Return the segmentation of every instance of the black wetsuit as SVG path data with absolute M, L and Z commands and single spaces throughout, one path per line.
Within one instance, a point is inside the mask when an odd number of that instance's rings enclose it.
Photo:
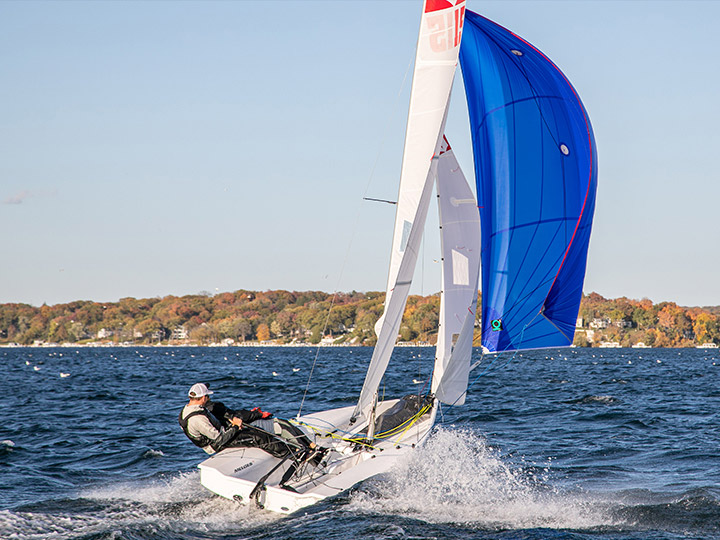
M 309 446 L 309 440 L 298 430 L 298 442 L 294 443 L 252 425 L 253 422 L 262 418 L 262 413 L 258 411 L 238 410 L 230 409 L 220 402 L 208 401 L 204 407 L 190 413 L 184 419 L 181 412 L 179 422 L 185 433 L 192 442 L 205 450 L 208 446 L 216 452 L 232 447 L 256 447 L 266 451 L 276 457 L 285 457 L 301 448 Z M 188 421 L 193 415 L 203 414 L 220 434 L 215 440 L 205 436 L 194 437 L 189 434 Z M 243 426 L 240 430 L 230 422 L 233 417 L 239 417 L 243 422 Z

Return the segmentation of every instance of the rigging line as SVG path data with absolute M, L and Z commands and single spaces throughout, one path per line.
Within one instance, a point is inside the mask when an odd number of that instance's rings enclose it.
M 321 335 L 323 337 L 329 321 L 330 314 L 336 300 L 341 280 L 348 261 L 352 246 L 358 227 L 362 199 L 356 209 L 355 221 L 352 230 L 350 240 L 347 247 L 333 294 L 331 302 Z M 363 194 L 363 199 L 367 195 L 371 183 L 387 136 L 391 115 L 389 115 L 378 150 Z M 306 398 L 318 359 L 321 346 L 319 343 L 318 345 L 315 356 L 297 415 L 298 419 L 300 417 Z M 414 59 L 411 59 L 406 71 L 395 101 L 394 109 L 397 110 L 402 91 L 406 83 L 408 74 L 413 63 Z
M 372 180 L 383 148 L 384 148 L 386 139 L 388 135 L 388 128 L 390 124 L 391 115 L 388 115 L 388 117 L 380 144 L 370 174 L 363 194 L 363 198 L 366 198 Z M 397 111 L 399 102 L 404 88 L 406 84 L 408 75 L 414 63 L 414 57 L 411 57 L 410 62 L 409 62 L 398 92 L 393 110 Z M 391 201 L 383 201 L 387 203 Z
M 428 385 L 428 384 L 431 380 L 434 372 L 434 369 L 426 379 L 423 385 L 423 386 L 418 394 L 418 396 L 421 396 L 424 392 L 426 387 L 427 389 Z
M 425 245 L 425 231 L 423 228 L 422 243 L 422 254 L 421 277 L 421 296 L 425 297 L 424 296 L 424 278 L 426 258 Z
M 353 231 L 349 245 L 342 264 L 340 274 L 338 278 L 338 282 L 335 288 L 324 324 L 320 335 L 323 337 L 327 328 L 331 312 L 338 294 L 339 282 L 343 274 L 349 254 L 355 232 Z M 297 415 L 298 419 L 301 415 L 302 410 L 317 362 L 321 346 L 319 342 L 318 344 L 313 362 L 308 379 Z

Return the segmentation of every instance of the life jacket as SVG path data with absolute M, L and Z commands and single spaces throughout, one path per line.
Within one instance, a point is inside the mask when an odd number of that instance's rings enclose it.
M 195 445 L 203 449 L 211 444 L 214 441 L 205 435 L 194 436 L 190 434 L 188 426 L 190 418 L 201 415 L 205 416 L 218 431 L 223 430 L 219 422 L 208 410 L 202 407 L 200 409 L 192 412 L 183 419 L 183 413 L 184 409 L 180 411 L 178 419 L 179 423 L 185 434 Z

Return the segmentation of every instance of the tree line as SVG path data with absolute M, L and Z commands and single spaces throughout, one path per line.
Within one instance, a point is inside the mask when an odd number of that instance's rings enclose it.
M 36 307 L 16 303 L 0 304 L 0 344 L 77 343 L 104 342 L 146 344 L 173 343 L 235 343 L 247 341 L 319 343 L 324 337 L 339 342 L 373 346 L 375 339 L 374 326 L 383 310 L 384 293 L 376 292 L 327 293 L 318 291 L 259 291 L 239 290 L 215 295 L 205 294 L 142 299 L 124 298 L 116 302 L 75 301 L 70 303 Z M 640 342 L 657 347 L 681 347 L 710 342 L 720 344 L 720 307 L 688 308 L 669 302 L 654 304 L 649 300 L 606 299 L 596 293 L 583 296 L 575 339 L 576 345 L 587 346 L 613 340 L 626 347 Z M 399 339 L 410 342 L 436 342 L 440 297 L 435 294 L 428 296 L 410 296 L 401 326 Z M 474 342 L 479 345 L 479 329 Z
M 580 345 L 596 344 L 605 341 L 614 341 L 625 347 L 641 343 L 655 347 L 692 347 L 699 344 L 712 343 L 720 345 L 720 306 L 708 307 L 682 307 L 673 302 L 663 302 L 655 304 L 648 299 L 634 300 L 623 297 L 616 299 L 607 299 L 596 293 L 583 296 L 578 316 L 582 321 L 582 331 L 576 331 L 575 344 Z

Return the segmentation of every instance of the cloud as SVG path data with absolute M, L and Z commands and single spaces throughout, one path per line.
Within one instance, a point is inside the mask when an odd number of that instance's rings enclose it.
M 58 192 L 54 190 L 23 190 L 12 196 L 5 198 L 2 202 L 2 204 L 10 204 L 17 205 L 21 204 L 30 198 L 45 198 L 49 197 L 52 198 L 57 196 Z
M 4 200 L 2 204 L 21 204 L 27 199 L 33 196 L 31 192 L 26 190 L 24 190 L 14 195 L 9 197 Z

